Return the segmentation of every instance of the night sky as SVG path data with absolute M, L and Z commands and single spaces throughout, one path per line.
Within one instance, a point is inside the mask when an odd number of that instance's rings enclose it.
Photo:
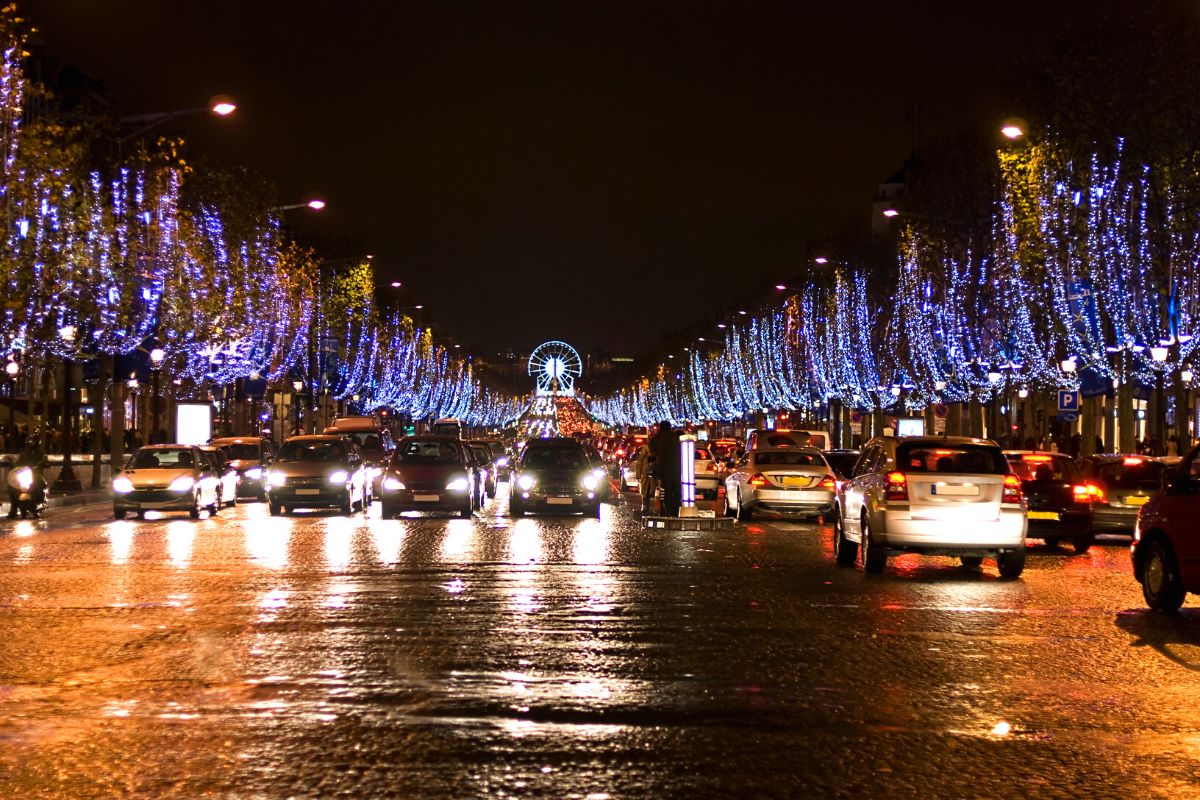
M 1033 31 L 1052 29 L 1098 3 L 854 2 L 586 2 L 582 0 L 523 2 L 236 0 L 29 0 L 19 5 L 39 28 L 46 51 L 104 81 L 120 115 L 202 106 L 217 92 L 235 96 L 241 109 L 226 121 L 197 117 L 186 126 L 193 154 L 220 164 L 249 166 L 277 184 L 282 204 L 318 190 L 330 204 L 320 216 L 290 211 L 288 219 L 302 236 L 356 239 L 372 254 L 382 279 L 404 281 L 407 302 L 425 304 L 444 331 L 482 349 L 527 348 L 551 337 L 618 354 L 657 351 L 663 332 L 713 316 L 730 300 L 795 271 L 809 241 L 868 221 L 873 188 L 902 165 L 911 147 L 910 107 L 920 104 L 919 141 L 964 130 L 994 130 L 1009 110 L 999 106 L 1014 62 L 1042 40 Z

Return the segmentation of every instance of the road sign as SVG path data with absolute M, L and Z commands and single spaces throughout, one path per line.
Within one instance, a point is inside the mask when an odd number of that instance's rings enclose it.
M 1060 411 L 1058 416 L 1061 421 L 1068 423 L 1073 423 L 1078 420 L 1079 414 L 1075 412 L 1070 412 Z
M 934 405 L 933 410 L 934 416 L 937 418 L 945 419 L 948 413 L 948 406 L 942 403 L 938 403 Z
M 1058 393 L 1058 410 L 1061 412 L 1077 412 L 1079 409 L 1079 404 L 1080 400 L 1079 393 L 1071 390 L 1060 390 Z
M 857 424 L 861 424 L 863 417 L 862 412 L 858 410 L 852 410 L 850 414 L 850 419 L 851 423 Z
M 933 421 L 934 423 L 934 432 L 938 434 L 944 434 L 946 431 L 946 426 L 947 422 L 945 416 L 935 416 Z

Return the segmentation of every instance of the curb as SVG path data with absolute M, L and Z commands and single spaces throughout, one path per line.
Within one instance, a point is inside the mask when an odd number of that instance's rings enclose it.
M 67 495 L 51 495 L 47 501 L 47 509 L 79 506 L 97 503 L 111 502 L 111 495 L 102 489 L 93 491 L 85 491 L 80 493 Z M 7 497 L 3 500 L 7 503 Z

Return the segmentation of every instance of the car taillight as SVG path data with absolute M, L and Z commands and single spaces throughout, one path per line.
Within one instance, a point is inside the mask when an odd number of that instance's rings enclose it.
M 907 483 L 905 474 L 901 472 L 896 471 L 887 474 L 885 480 L 884 495 L 885 501 L 908 501 L 908 496 Z
M 748 481 L 751 486 L 764 486 L 769 485 L 769 483 L 765 476 L 759 473 L 752 476 Z
M 1103 487 L 1095 484 L 1088 483 L 1085 484 L 1087 492 L 1091 502 L 1106 502 L 1106 496 Z
M 1004 476 L 1002 499 L 1002 503 L 1019 504 L 1022 500 L 1022 492 L 1020 479 L 1015 475 L 1009 474 Z
M 708 472 L 717 472 L 717 466 L 715 462 L 708 464 L 706 471 Z
M 836 490 L 837 486 L 835 480 L 832 476 L 827 476 L 819 483 L 818 488 L 832 491 Z
M 1085 503 L 1090 503 L 1093 499 L 1092 495 L 1088 492 L 1088 487 L 1085 485 L 1074 485 L 1072 488 L 1074 502 Z

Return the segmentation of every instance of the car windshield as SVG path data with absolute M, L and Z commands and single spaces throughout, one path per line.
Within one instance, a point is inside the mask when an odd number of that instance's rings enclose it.
M 906 472 L 915 472 L 963 474 L 989 474 L 1002 475 L 1010 472 L 1008 462 L 999 448 L 982 445 L 902 445 L 897 448 L 896 463 L 899 470 Z
M 588 460 L 583 450 L 571 448 L 535 448 L 527 452 L 523 465 L 525 469 L 537 469 L 564 470 L 583 469 L 589 466 Z
M 1166 469 L 1166 465 L 1153 461 L 1140 461 L 1136 463 L 1114 462 L 1103 464 L 1098 469 L 1098 477 L 1108 489 L 1152 490 L 1160 488 L 1163 473 Z
M 340 461 L 345 459 L 347 454 L 346 448 L 341 442 L 333 441 L 292 441 L 284 444 L 280 449 L 277 460 L 282 462 L 293 461 L 325 462 Z
M 338 432 L 340 436 L 352 441 L 362 449 L 370 451 L 378 451 L 383 449 L 382 441 L 379 433 L 375 432 L 358 432 L 348 433 Z
M 131 469 L 192 469 L 195 465 L 195 456 L 191 448 L 170 449 L 166 448 L 155 448 L 153 449 L 141 449 L 135 454 L 127 467 Z
M 471 448 L 477 459 L 480 463 L 485 463 L 491 460 L 490 451 L 485 445 L 471 445 Z
M 754 453 L 753 459 L 756 466 L 826 466 L 821 456 L 815 453 L 795 452 L 759 452 Z
M 1014 456 L 1009 458 L 1012 471 L 1023 481 L 1050 481 L 1075 483 L 1082 479 L 1076 464 L 1068 458 L 1039 456 Z
M 258 444 L 248 443 L 232 443 L 223 445 L 232 460 L 258 460 L 260 457 L 260 448 Z
M 458 443 L 446 441 L 416 440 L 411 440 L 406 442 L 402 442 L 396 453 L 394 460 L 400 464 L 422 464 L 426 465 L 437 464 L 459 464 L 461 458 Z

